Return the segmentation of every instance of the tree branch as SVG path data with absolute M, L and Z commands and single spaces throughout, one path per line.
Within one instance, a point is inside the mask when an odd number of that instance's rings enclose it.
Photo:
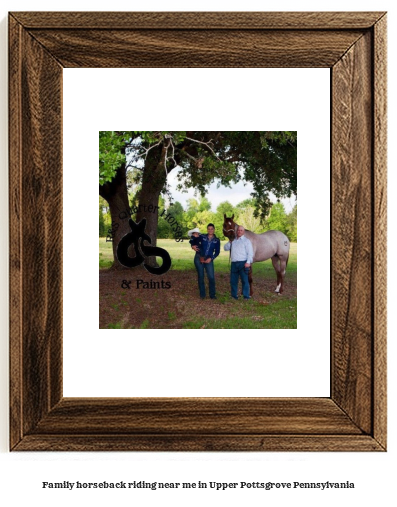
M 194 138 L 186 137 L 186 139 L 187 139 L 194 142 L 205 145 L 213 154 L 220 162 L 221 160 L 216 154 L 213 149 L 210 145 L 211 143 L 212 145 L 212 138 L 210 141 L 206 142 L 201 141 L 193 139 Z

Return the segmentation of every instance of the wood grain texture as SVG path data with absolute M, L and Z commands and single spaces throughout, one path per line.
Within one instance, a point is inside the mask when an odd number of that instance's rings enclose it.
M 332 132 L 333 155 L 332 172 L 332 336 L 334 364 L 334 374 L 332 388 L 332 398 L 369 434 L 372 430 L 372 413 L 371 398 L 373 377 L 372 364 L 373 331 L 372 326 L 372 241 L 372 135 L 372 74 L 371 47 L 372 35 L 368 31 L 333 68 L 332 76 L 333 103 Z M 369 400 L 365 404 L 360 400 Z
M 373 195 L 374 203 L 374 217 L 373 228 L 374 236 L 373 245 L 374 267 L 373 273 L 374 297 L 374 390 L 376 394 L 374 402 L 374 437 L 382 446 L 386 447 L 387 435 L 386 415 L 387 409 L 386 383 L 387 361 L 386 355 L 387 347 L 386 341 L 387 327 L 387 306 L 386 302 L 387 284 L 387 151 L 387 18 L 383 17 L 374 25 L 374 168 Z
M 255 399 L 245 398 L 209 399 L 158 398 L 130 399 L 63 399 L 35 428 L 33 434 L 80 434 L 84 433 L 104 435 L 114 433 L 129 435 L 138 434 L 170 434 L 174 435 L 181 434 L 203 435 L 208 434 L 261 434 L 261 433 L 282 435 L 291 434 L 302 435 L 319 434 L 363 434 L 351 420 L 332 400 L 324 398 L 315 399 L 309 398 Z
M 386 155 L 385 16 L 381 13 L 244 13 L 228 14 L 130 13 L 125 19 L 121 13 L 15 13 L 10 15 L 10 347 L 11 380 L 10 399 L 10 449 L 22 451 L 46 450 L 279 451 L 383 451 L 386 447 L 386 377 L 385 357 L 386 323 L 384 243 L 386 235 Z M 183 67 L 238 66 L 329 66 L 332 70 L 332 381 L 331 398 L 295 399 L 152 399 L 62 399 L 62 67 L 155 66 L 174 67 L 176 62 Z M 178 29 L 171 29 L 179 21 Z
M 68 451 L 72 452 L 107 451 L 119 452 L 124 451 L 161 452 L 165 451 L 170 452 L 180 451 L 187 452 L 325 452 L 360 452 L 379 451 L 383 450 L 375 440 L 370 436 L 308 435 L 291 435 L 283 436 L 262 434 L 258 435 L 185 435 L 181 434 L 175 435 L 136 435 L 130 436 L 116 433 L 112 435 L 94 435 L 89 434 L 75 435 L 27 435 L 14 450 L 19 451 Z
M 85 30 L 94 28 L 133 29 L 200 29 L 204 30 L 225 29 L 262 29 L 279 30 L 324 29 L 329 30 L 352 29 L 356 30 L 369 29 L 383 16 L 385 12 L 241 12 L 101 12 L 13 12 L 12 15 L 26 28 L 64 29 L 77 28 Z
M 176 68 L 187 67 L 239 67 L 250 68 L 273 67 L 331 67 L 362 35 L 362 31 L 303 31 L 227 30 L 204 31 L 200 30 L 105 30 L 30 30 L 31 34 L 65 67 L 91 67 L 95 68 L 108 67 L 172 67 Z
M 22 58 L 22 27 L 11 17 L 9 23 L 9 154 L 9 250 L 10 292 L 10 317 L 9 321 L 10 343 L 10 444 L 11 448 L 23 438 L 22 393 L 23 374 L 22 369 L 22 292 L 22 214 L 21 205 L 22 169 L 21 154 L 22 144 L 21 139 L 22 117 L 20 90 L 20 82 Z
M 62 104 L 62 68 L 27 32 L 10 23 L 10 47 L 18 46 L 23 57 L 12 64 L 15 84 L 10 90 L 10 137 L 12 144 L 10 155 L 10 166 L 12 174 L 10 181 L 10 195 L 14 196 L 10 203 L 10 236 L 13 247 L 10 258 L 10 270 L 13 283 L 18 284 L 18 289 L 12 292 L 13 302 L 12 319 L 10 328 L 11 340 L 12 372 L 15 376 L 11 386 L 11 420 L 20 419 L 23 434 L 27 434 L 62 396 L 62 348 L 60 339 L 62 335 Z M 14 357 L 19 354 L 19 363 Z M 11 442 L 16 442 L 13 434 Z

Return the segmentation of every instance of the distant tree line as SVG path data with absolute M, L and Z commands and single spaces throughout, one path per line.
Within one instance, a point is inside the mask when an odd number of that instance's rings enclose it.
M 164 198 L 160 195 L 158 203 L 160 210 L 166 209 L 167 215 L 171 215 L 183 229 L 183 237 L 187 238 L 187 231 L 197 227 L 205 234 L 208 223 L 214 223 L 216 230 L 216 235 L 224 241 L 223 229 L 224 213 L 229 217 L 234 215 L 234 221 L 255 233 L 260 233 L 269 230 L 278 230 L 286 234 L 290 241 L 297 242 L 297 204 L 288 215 L 281 201 L 273 204 L 268 215 L 264 217 L 255 216 L 256 204 L 253 198 L 247 199 L 234 206 L 229 201 L 224 201 L 217 206 L 216 210 L 212 212 L 212 206 L 207 197 L 203 196 L 198 200 L 194 198 L 188 199 L 186 209 L 177 201 L 167 206 Z M 103 198 L 99 196 L 99 237 L 106 237 L 111 226 L 111 218 L 108 203 Z M 160 212 L 157 227 L 157 239 L 171 239 L 175 236 L 171 225 Z M 130 207 L 137 206 L 139 192 L 131 192 L 130 197 Z M 137 219 L 133 214 L 132 218 Z
M 146 217 L 146 231 L 152 239 L 153 247 L 156 243 L 158 227 L 165 229 L 166 225 L 161 223 L 157 208 L 160 196 L 169 196 L 169 174 L 176 175 L 179 190 L 192 188 L 201 196 L 206 195 L 209 187 L 214 181 L 229 188 L 240 181 L 250 182 L 253 186 L 251 195 L 255 200 L 255 216 L 261 217 L 263 226 L 271 211 L 271 196 L 278 200 L 297 195 L 297 131 L 99 131 L 99 195 L 106 200 L 113 224 L 129 205 L 130 195 L 130 183 L 139 187 L 139 192 L 134 196 L 140 206 L 136 216 L 137 222 Z M 116 245 L 129 230 L 128 221 L 124 220 L 114 232 L 113 253 L 114 260 L 113 269 L 122 269 L 117 257 Z M 194 215 L 200 224 L 209 214 L 218 215 L 220 211 L 209 208 L 197 211 Z M 145 206 L 152 206 L 153 213 L 145 214 Z M 148 262 L 155 264 L 153 256 Z M 189 206 L 186 213 L 194 210 Z M 174 212 L 178 212 L 176 202 Z M 187 228 L 192 226 L 186 223 Z

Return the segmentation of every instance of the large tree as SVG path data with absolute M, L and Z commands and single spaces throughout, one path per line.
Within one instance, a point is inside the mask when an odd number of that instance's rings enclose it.
M 119 241 L 128 230 L 128 220 L 119 219 L 129 208 L 127 184 L 127 171 L 132 170 L 134 181 L 140 188 L 138 197 L 140 207 L 136 215 L 137 222 L 146 216 L 147 222 L 146 230 L 155 244 L 157 237 L 158 210 L 148 213 L 148 206 L 156 207 L 161 193 L 167 192 L 167 175 L 176 168 L 180 168 L 178 175 L 181 187 L 195 188 L 202 196 L 208 187 L 216 178 L 221 185 L 230 186 L 242 179 L 253 184 L 256 207 L 255 214 L 263 218 L 267 216 L 271 203 L 268 194 L 273 193 L 277 198 L 288 197 L 296 193 L 297 185 L 296 163 L 297 147 L 297 132 L 285 131 L 100 131 L 99 136 L 99 193 L 109 204 L 113 227 L 114 252 Z

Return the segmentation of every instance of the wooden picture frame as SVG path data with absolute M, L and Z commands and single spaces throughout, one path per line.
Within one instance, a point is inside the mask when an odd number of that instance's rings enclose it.
M 127 13 L 15 12 L 9 14 L 10 234 L 10 449 L 17 451 L 382 451 L 386 449 L 386 16 L 383 12 L 355 13 L 247 13 Z M 326 67 L 331 69 L 332 150 L 331 189 L 331 291 L 331 394 L 330 398 L 62 398 L 62 69 L 66 67 Z

